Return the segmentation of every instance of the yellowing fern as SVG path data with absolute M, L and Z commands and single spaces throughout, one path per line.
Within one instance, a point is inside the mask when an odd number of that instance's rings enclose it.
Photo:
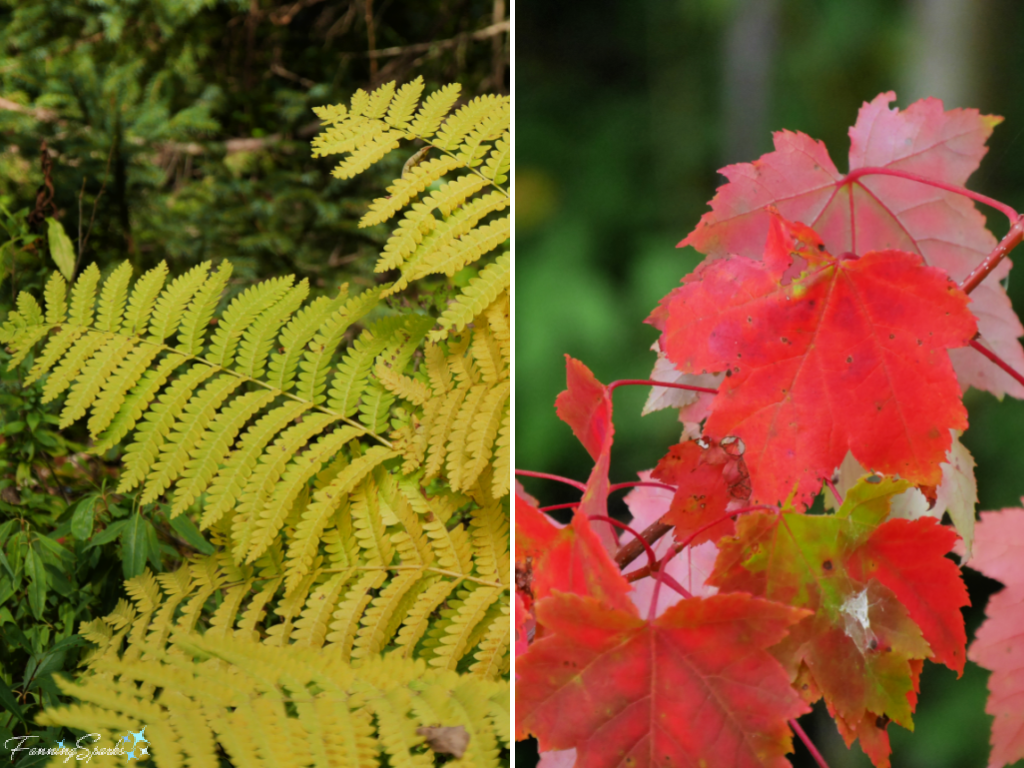
M 92 729 L 146 725 L 161 766 L 215 764 L 220 749 L 238 764 L 288 763 L 291 748 L 307 764 L 434 764 L 417 725 L 463 727 L 470 738 L 464 762 L 496 766 L 498 743 L 508 743 L 507 683 L 511 641 L 509 552 L 510 404 L 509 193 L 509 99 L 483 96 L 457 107 L 458 86 L 448 86 L 422 100 L 422 81 L 355 94 L 350 105 L 316 110 L 328 128 L 314 140 L 314 155 L 344 154 L 335 174 L 346 179 L 411 140 L 424 146 L 362 220 L 362 226 L 393 224 L 376 270 L 395 270 L 394 280 L 362 292 L 309 299 L 309 283 L 284 276 L 250 286 L 220 309 L 232 265 L 204 263 L 175 278 L 162 263 L 132 283 L 131 265 L 121 264 L 104 279 L 92 265 L 69 287 L 57 272 L 46 285 L 43 306 L 23 292 L 0 331 L 17 364 L 42 343 L 29 377 L 42 380 L 45 400 L 63 397 L 62 426 L 84 418 L 98 454 L 123 446 L 119 492 L 134 492 L 141 507 L 165 499 L 173 516 L 193 513 L 216 547 L 213 554 L 194 557 L 172 573 L 143 574 L 126 583 L 127 596 L 110 615 L 83 624 L 79 632 L 94 645 L 82 684 L 65 688 L 84 703 L 50 713 L 51 722 Z M 385 298 L 430 275 L 452 276 L 469 266 L 475 271 L 441 311 L 391 308 Z
M 169 643 L 144 641 L 139 658 L 109 658 L 95 664 L 96 673 L 78 684 L 59 678 L 60 689 L 80 703 L 46 711 L 39 722 L 69 726 L 100 736 L 93 746 L 112 747 L 151 752 L 161 766 L 218 765 L 221 753 L 235 766 L 259 765 L 333 767 L 343 765 L 376 766 L 387 760 L 390 765 L 434 765 L 433 751 L 426 734 L 436 727 L 461 729 L 468 738 L 460 763 L 477 766 L 497 766 L 499 747 L 509 747 L 508 682 L 465 677 L 415 661 L 392 656 L 370 659 L 356 670 L 337 661 L 328 653 L 270 646 L 215 636 L 212 631 L 203 636 L 178 635 Z

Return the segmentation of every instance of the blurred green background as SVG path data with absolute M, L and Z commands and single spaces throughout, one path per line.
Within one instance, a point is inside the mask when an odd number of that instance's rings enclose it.
M 642 322 L 654 306 L 701 258 L 694 250 L 674 247 L 696 224 L 723 178 L 715 171 L 727 163 L 752 160 L 770 149 L 773 129 L 798 130 L 825 141 L 839 169 L 847 168 L 848 130 L 861 104 L 884 90 L 896 90 L 900 108 L 923 96 L 939 96 L 950 107 L 975 107 L 1007 118 L 996 130 L 981 168 L 969 186 L 1024 210 L 1024 49 L 1024 5 L 1010 0 L 636 0 L 629 2 L 551 3 L 529 0 L 519 3 L 517 19 L 517 240 L 516 385 L 517 467 L 585 479 L 591 468 L 586 453 L 555 415 L 552 402 L 564 385 L 564 353 L 583 360 L 601 381 L 649 377 L 656 331 Z M 895 766 L 986 766 L 990 718 L 984 712 L 986 672 L 970 664 L 963 679 L 930 663 L 926 670 L 915 734 L 891 727 Z M 1024 420 L 1024 404 L 971 391 L 967 396 L 972 426 L 963 440 L 976 457 L 981 510 L 1020 505 L 1024 484 L 1019 446 Z M 669 411 L 639 417 L 647 389 L 625 388 L 617 391 L 612 481 L 634 480 L 636 471 L 652 467 L 680 432 Z M 847 751 L 829 720 L 818 711 L 807 726 L 832 767 L 869 765 L 857 748 Z M 966 570 L 972 601 L 967 624 L 972 633 L 983 617 L 983 605 L 997 584 Z M 547 505 L 574 500 L 573 493 L 549 481 L 525 480 L 524 485 Z M 1024 273 L 1010 276 L 1009 291 L 1016 307 L 1024 306 Z M 997 238 L 1006 232 L 1007 224 L 998 213 L 988 218 Z M 517 765 L 532 765 L 528 745 L 522 745 Z M 794 764 L 810 765 L 808 754 L 798 751 Z

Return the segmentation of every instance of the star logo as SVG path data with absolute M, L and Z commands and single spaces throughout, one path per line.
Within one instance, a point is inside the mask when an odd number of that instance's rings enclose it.
M 140 731 L 136 732 L 129 731 L 127 736 L 124 737 L 125 741 L 130 736 L 133 741 L 131 751 L 127 752 L 127 760 L 135 759 L 138 760 L 139 758 L 136 754 L 137 747 L 139 755 L 148 755 L 147 747 L 138 747 L 141 741 L 149 744 L 148 739 L 144 737 L 145 725 Z

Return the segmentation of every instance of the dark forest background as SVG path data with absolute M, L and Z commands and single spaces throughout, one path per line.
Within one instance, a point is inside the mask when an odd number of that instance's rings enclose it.
M 518 81 L 516 389 L 517 466 L 584 479 L 591 468 L 585 452 L 554 414 L 553 399 L 564 386 L 564 353 L 583 360 L 601 380 L 649 377 L 656 331 L 642 322 L 654 306 L 701 258 L 694 250 L 674 246 L 694 227 L 723 178 L 716 170 L 727 163 L 752 160 L 770 149 L 773 129 L 798 130 L 825 141 L 840 170 L 846 168 L 847 132 L 861 104 L 883 91 L 895 90 L 901 108 L 924 96 L 940 96 L 948 107 L 973 107 L 1006 117 L 990 141 L 990 151 L 969 186 L 1024 209 L 1024 47 L 1024 6 L 1009 0 L 651 0 L 554 3 L 531 0 L 518 3 L 516 66 Z M 970 663 L 963 679 L 930 663 L 924 676 L 916 733 L 891 727 L 895 766 L 936 768 L 986 766 L 990 718 L 984 712 L 986 673 Z M 964 440 L 978 462 L 980 510 L 1020 505 L 1024 487 L 1021 435 L 1024 431 L 1024 403 L 972 391 L 966 396 L 972 425 Z M 639 417 L 647 389 L 625 388 L 617 391 L 612 481 L 626 481 L 655 464 L 680 431 L 670 411 Z M 870 765 L 856 746 L 848 752 L 823 711 L 807 718 L 812 735 L 833 768 Z M 973 605 L 967 616 L 969 631 L 981 622 L 985 601 L 996 584 L 967 571 Z M 556 484 L 536 480 L 524 484 L 547 505 L 574 500 Z M 1013 272 L 1008 287 L 1017 310 L 1024 306 L 1024 275 Z M 1008 229 L 1004 216 L 985 211 L 997 237 Z M 532 765 L 528 746 L 519 750 L 519 765 Z M 802 747 L 795 764 L 811 765 Z

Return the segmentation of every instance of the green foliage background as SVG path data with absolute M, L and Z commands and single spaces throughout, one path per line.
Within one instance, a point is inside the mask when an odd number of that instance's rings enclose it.
M 373 266 L 389 230 L 386 225 L 359 230 L 356 222 L 387 181 L 399 175 L 406 155 L 393 157 L 352 181 L 331 178 L 332 161 L 311 158 L 309 141 L 320 129 L 311 107 L 348 101 L 355 89 L 424 76 L 428 93 L 446 82 L 461 81 L 463 98 L 508 90 L 508 34 L 500 33 L 476 39 L 471 35 L 502 20 L 505 5 L 479 0 L 427 0 L 413 4 L 323 0 L 157 0 L 141 3 L 124 0 L 0 0 L 0 261 L 0 315 L 6 315 L 18 290 L 39 291 L 54 266 L 47 253 L 45 215 L 60 219 L 75 246 L 79 270 L 93 261 L 106 273 L 113 264 L 129 258 L 137 275 L 166 259 L 174 276 L 202 261 L 230 258 L 236 268 L 225 301 L 262 278 L 287 274 L 310 278 L 313 295 L 335 293 L 342 282 L 365 288 L 394 278 L 392 274 L 373 275 Z M 12 733 L 53 736 L 32 725 L 40 704 L 55 704 L 57 693 L 49 674 L 76 668 L 82 642 L 72 634 L 81 622 L 108 613 L 123 594 L 123 579 L 147 567 L 167 571 L 189 555 L 213 549 L 184 515 L 171 522 L 159 504 L 143 528 L 129 536 L 117 524 L 132 510 L 133 494 L 113 495 L 116 455 L 86 456 L 84 428 L 56 432 L 58 404 L 41 405 L 39 385 L 22 390 L 25 365 L 0 377 L 0 744 Z M 435 284 L 438 302 L 476 273 L 471 269 Z M 44 139 L 51 164 L 52 206 L 39 160 Z M 44 571 L 47 589 L 41 590 L 30 575 Z M 368 49 L 389 49 L 387 55 L 370 57 Z M 0 350 L 0 369 L 10 357 Z
M 519 4 L 517 73 L 522 87 L 518 105 L 517 222 L 517 467 L 584 479 L 590 471 L 589 457 L 553 412 L 554 397 L 565 385 L 563 353 L 582 359 L 601 381 L 649 377 L 655 330 L 641 323 L 653 307 L 702 257 L 691 249 L 676 250 L 675 245 L 695 226 L 722 179 L 715 171 L 726 163 L 752 160 L 772 148 L 771 130 L 799 130 L 825 142 L 840 169 L 846 168 L 847 132 L 863 102 L 888 89 L 896 90 L 900 108 L 909 104 L 905 73 L 912 60 L 912 3 L 779 0 L 777 38 L 773 65 L 766 78 L 771 94 L 764 128 L 750 156 L 726 157 L 723 59 L 728 24 L 745 4 L 739 0 L 643 1 L 625 4 L 602 0 L 582 7 L 533 1 Z M 971 187 L 1023 209 L 1024 203 L 1024 97 L 1015 80 L 1024 69 L 1024 52 L 1016 42 L 1024 28 L 1024 7 L 1006 0 L 981 4 L 976 57 L 977 90 L 964 105 L 1004 116 Z M 969 663 L 964 679 L 928 664 L 914 734 L 893 727 L 894 766 L 985 766 L 990 718 L 984 712 L 986 673 Z M 967 398 L 972 427 L 963 439 L 976 458 L 981 510 L 1021 505 L 1020 436 L 1024 423 L 1024 404 L 971 391 Z M 678 425 L 667 411 L 639 417 L 648 390 L 626 387 L 616 392 L 613 482 L 633 480 L 637 471 L 650 468 L 679 436 Z M 824 715 L 812 735 L 832 766 L 870 765 L 856 747 L 849 753 Z M 985 599 L 996 584 L 967 571 L 974 607 L 967 616 L 970 631 L 980 622 Z M 574 501 L 574 493 L 553 483 L 526 480 L 524 485 L 547 504 Z M 1008 287 L 1017 312 L 1024 310 L 1024 277 L 1017 266 Z M 990 215 L 990 226 L 998 237 L 1006 232 L 1005 216 Z M 812 765 L 806 752 L 800 751 L 795 764 Z M 520 765 L 532 764 L 526 750 L 521 750 Z

